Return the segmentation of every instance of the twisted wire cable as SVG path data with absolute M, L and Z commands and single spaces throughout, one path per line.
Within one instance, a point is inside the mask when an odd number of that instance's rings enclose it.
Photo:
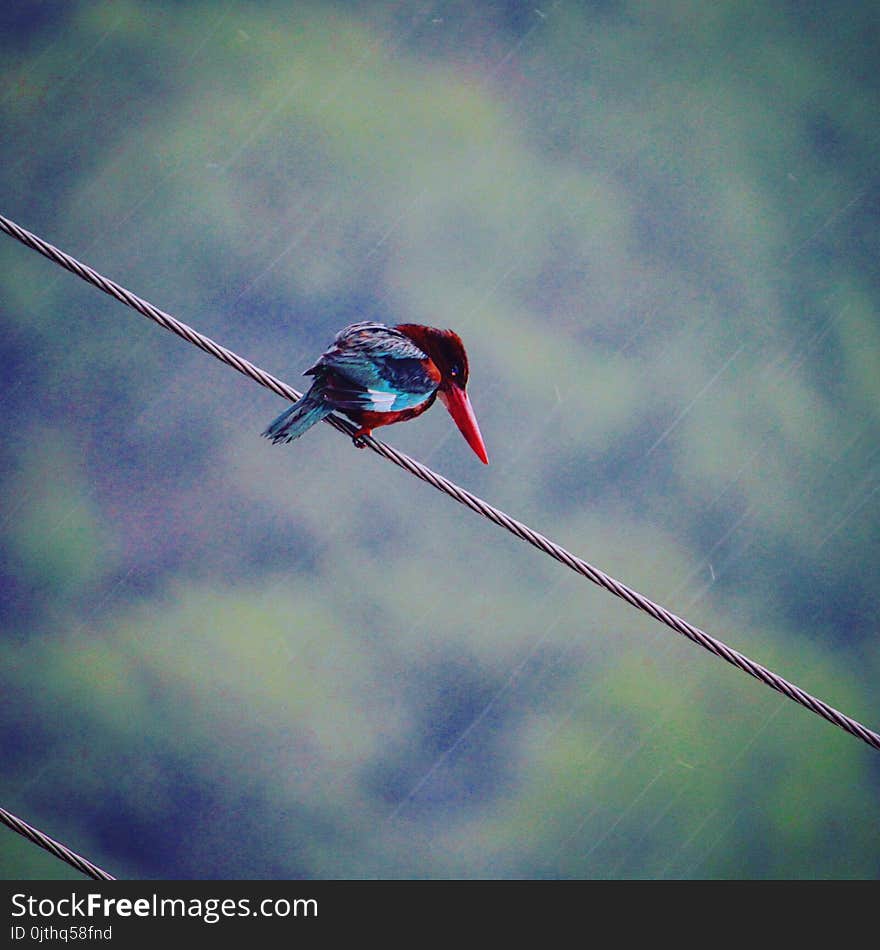
M 572 570 L 778 692 L 880 751 L 880 735 L 855 720 L 695 626 L 542 535 L 417 461 L 377 439 L 367 438 L 363 441 L 375 452 L 568 567 Z M 256 366 L 149 303 L 1 215 L 0 229 L 130 307 L 286 399 L 293 401 L 301 397 L 299 392 Z M 353 435 L 357 427 L 339 417 L 329 416 L 325 421 L 349 435 Z
M 0 807 L 0 820 L 10 828 L 51 853 L 77 870 L 93 879 L 109 881 L 116 880 L 112 875 L 68 848 L 64 845 L 40 831 L 28 823 Z

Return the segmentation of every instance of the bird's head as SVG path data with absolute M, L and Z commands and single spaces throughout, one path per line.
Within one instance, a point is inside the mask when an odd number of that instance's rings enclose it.
M 467 355 L 460 337 L 453 331 L 413 324 L 403 324 L 396 328 L 412 339 L 429 357 L 439 372 L 440 376 L 437 393 L 467 442 L 484 464 L 488 464 L 488 457 L 475 415 L 466 391 L 469 372 Z

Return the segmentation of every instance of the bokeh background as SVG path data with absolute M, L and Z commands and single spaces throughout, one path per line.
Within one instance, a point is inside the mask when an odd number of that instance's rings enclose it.
M 359 318 L 453 326 L 467 342 L 472 368 L 470 391 L 492 462 L 483 468 L 440 408 L 387 432 L 388 440 L 871 727 L 880 725 L 877 544 L 880 473 L 880 8 L 872 3 L 622 2 L 14 2 L 2 5 L 0 211 L 293 385 L 342 326 Z M 117 875 L 135 878 L 875 878 L 880 872 L 880 755 L 630 608 L 323 425 L 289 447 L 259 438 L 282 401 L 8 238 L 0 235 L 3 391 L 0 803 Z M 6 878 L 77 877 L 56 859 L 0 827 L 0 870 Z

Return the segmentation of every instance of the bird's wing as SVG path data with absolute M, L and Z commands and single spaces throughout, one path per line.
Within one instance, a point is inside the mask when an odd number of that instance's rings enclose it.
M 420 405 L 434 393 L 440 381 L 439 371 L 421 349 L 402 333 L 378 323 L 364 322 L 347 327 L 338 334 L 333 344 L 307 373 L 321 380 L 326 400 L 339 409 L 357 409 L 384 412 L 398 411 Z
M 379 323 L 365 321 L 348 326 L 338 333 L 333 343 L 314 366 L 312 370 L 321 365 L 328 365 L 335 368 L 346 363 L 354 363 L 366 357 L 409 359 L 425 360 L 427 356 L 411 339 L 398 330 Z

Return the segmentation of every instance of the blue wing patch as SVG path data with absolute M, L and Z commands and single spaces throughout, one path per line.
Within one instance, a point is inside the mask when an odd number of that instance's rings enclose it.
M 417 407 L 431 397 L 437 387 L 437 381 L 425 367 L 432 365 L 423 351 L 401 332 L 379 323 L 361 322 L 347 327 L 337 335 L 332 345 L 306 373 L 321 381 L 326 400 L 336 408 L 380 412 L 393 412 Z

